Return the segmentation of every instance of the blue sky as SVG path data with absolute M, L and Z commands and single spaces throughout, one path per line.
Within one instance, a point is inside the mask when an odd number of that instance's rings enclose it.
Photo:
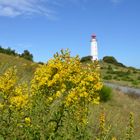
M 99 55 L 100 59 L 107 55 L 116 57 L 115 58 L 119 61 L 129 66 L 134 66 L 140 68 L 140 0 L 0 0 L 0 44 L 4 47 L 10 47 L 20 53 L 27 48 L 34 56 L 34 61 L 42 61 L 46 62 L 50 58 L 52 57 L 54 53 L 63 49 L 69 48 L 73 56 L 78 54 L 80 57 L 90 55 L 90 42 L 91 34 L 94 33 L 96 34 L 98 39 Z

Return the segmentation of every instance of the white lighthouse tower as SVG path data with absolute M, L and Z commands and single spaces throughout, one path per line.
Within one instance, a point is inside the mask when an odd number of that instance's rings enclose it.
M 92 37 L 91 42 L 91 53 L 92 59 L 93 61 L 98 60 L 98 53 L 97 42 L 96 35 L 94 34 L 90 37 Z

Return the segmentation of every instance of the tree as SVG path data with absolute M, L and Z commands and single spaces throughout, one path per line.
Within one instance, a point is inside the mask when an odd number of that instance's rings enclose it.
M 125 65 L 117 61 L 116 58 L 115 58 L 112 56 L 106 56 L 102 58 L 104 59 L 103 60 L 104 62 L 114 64 L 114 65 L 122 67 L 127 67 Z
M 21 58 L 22 57 L 28 60 L 33 61 L 33 55 L 27 50 L 23 50 L 25 51 L 21 54 Z
M 82 57 L 80 61 L 81 62 L 93 61 L 92 60 L 92 56 L 84 56 L 86 57 Z

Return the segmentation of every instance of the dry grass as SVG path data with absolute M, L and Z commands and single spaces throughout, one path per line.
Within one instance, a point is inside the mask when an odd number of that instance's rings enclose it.
M 16 67 L 18 71 L 18 73 L 17 73 L 20 79 L 20 81 L 29 81 L 32 77 L 35 70 L 38 65 L 39 64 L 34 63 L 23 58 L 13 56 L 0 53 L 0 74 L 2 73 L 10 67 Z
M 111 126 L 110 136 L 114 136 L 118 139 L 122 139 L 123 140 L 126 133 L 126 128 L 129 122 L 129 113 L 132 112 L 134 113 L 134 134 L 135 132 L 134 140 L 139 140 L 140 138 L 140 110 L 139 112 L 140 106 L 140 98 L 132 98 L 132 96 L 129 96 L 119 91 L 114 91 L 112 100 L 106 103 L 102 103 L 98 106 L 91 107 L 91 111 L 90 122 L 88 122 L 92 124 L 92 132 L 93 136 L 95 136 L 97 131 L 98 131 L 99 118 L 101 111 L 102 113 L 103 109 L 106 115 L 106 126 L 107 128 L 110 124 Z

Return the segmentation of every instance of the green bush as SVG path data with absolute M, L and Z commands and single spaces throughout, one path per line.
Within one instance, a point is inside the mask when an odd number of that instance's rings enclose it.
M 86 57 L 82 57 L 80 61 L 81 62 L 89 62 L 87 61 L 91 62 L 90 61 L 92 62 L 92 56 L 84 56 Z
M 133 86 L 134 85 L 138 85 L 140 83 L 137 81 L 132 81 Z
M 103 56 L 103 61 L 107 63 L 116 64 L 117 62 L 117 60 L 112 56 L 105 56 L 104 58 Z
M 138 76 L 137 80 L 140 80 L 140 76 Z
M 101 90 L 99 94 L 100 96 L 100 101 L 107 102 L 105 101 L 111 100 L 112 96 L 112 88 L 109 87 L 104 85 Z
M 112 72 L 113 69 L 111 65 L 108 65 L 108 70 L 111 70 Z
M 119 62 L 112 56 L 105 56 L 104 58 L 103 56 L 103 61 L 107 63 L 113 64 L 117 66 L 123 67 L 127 67 L 125 65 Z
M 7 55 L 11 55 L 21 57 L 30 61 L 33 61 L 33 55 L 27 50 L 23 50 L 25 51 L 21 54 L 17 53 L 16 51 L 11 49 L 10 47 L 6 48 L 3 48 L 1 45 L 0 47 L 0 53 L 7 54 Z
M 112 76 L 111 75 L 107 75 L 102 78 L 106 80 L 111 80 L 112 78 Z

